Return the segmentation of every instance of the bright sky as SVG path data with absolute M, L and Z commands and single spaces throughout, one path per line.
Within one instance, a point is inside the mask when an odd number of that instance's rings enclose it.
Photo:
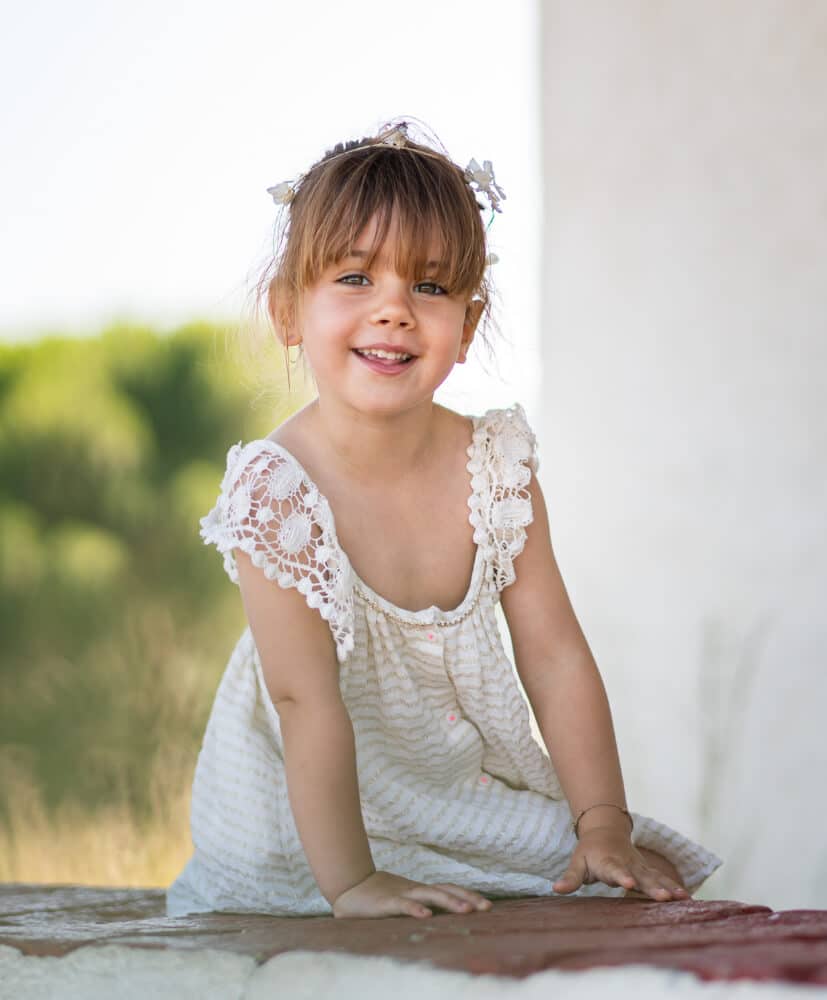
M 241 0 L 232 4 L 210 0 L 143 0 L 142 4 L 93 0 L 29 0 L 6 7 L 0 39 L 0 129 L 4 147 L 0 169 L 0 339 L 17 339 L 51 331 L 90 335 L 115 318 L 145 320 L 164 328 L 194 318 L 239 318 L 251 277 L 267 248 L 276 210 L 264 189 L 299 173 L 335 142 L 372 131 L 383 119 L 408 114 L 423 120 L 434 130 L 457 162 L 490 159 L 508 199 L 491 230 L 503 333 L 515 344 L 498 344 L 495 379 L 487 381 L 473 364 L 452 373 L 453 395 L 442 400 L 470 412 L 522 399 L 531 411 L 538 386 L 540 157 L 537 13 L 534 0 L 418 0 L 417 4 L 316 0 L 311 4 Z

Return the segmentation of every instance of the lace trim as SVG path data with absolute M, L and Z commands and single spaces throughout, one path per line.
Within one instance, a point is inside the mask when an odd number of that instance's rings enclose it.
M 240 547 L 266 575 L 284 589 L 295 587 L 329 624 L 335 641 L 338 661 L 343 662 L 354 645 L 354 622 L 351 566 L 336 537 L 333 515 L 328 502 L 291 455 L 274 442 L 257 441 L 242 447 L 240 442 L 229 449 L 226 470 L 216 505 L 200 522 L 204 544 L 214 544 L 223 555 L 225 571 L 234 583 L 240 582 L 233 550 Z
M 537 472 L 536 438 L 529 426 L 522 406 L 516 402 L 511 408 L 499 410 L 489 410 L 477 425 L 467 452 L 469 459 L 467 467 L 472 476 L 472 491 L 468 502 L 471 512 L 469 519 L 474 528 L 474 541 L 483 548 L 483 554 L 490 568 L 498 592 L 516 580 L 513 561 L 523 550 L 526 537 L 525 527 L 533 521 L 531 498 L 527 487 L 533 473 Z
M 225 571 L 236 585 L 239 581 L 233 548 L 241 548 L 266 575 L 286 589 L 294 586 L 330 625 L 340 663 L 354 648 L 353 589 L 357 579 L 336 537 L 334 517 L 328 502 L 292 455 L 275 442 L 267 440 L 233 445 L 228 452 L 226 469 L 216 506 L 200 521 L 204 544 L 214 544 L 223 557 Z M 474 537 L 497 591 L 516 580 L 513 561 L 524 548 L 527 526 L 534 519 L 527 485 L 537 469 L 536 440 L 519 403 L 507 409 L 492 409 L 476 420 L 472 440 L 467 450 L 471 489 L 468 501 L 469 520 L 474 529 Z M 431 625 L 455 624 L 469 615 L 476 604 L 475 600 L 456 618 L 435 618 Z M 385 615 L 388 609 L 375 605 Z

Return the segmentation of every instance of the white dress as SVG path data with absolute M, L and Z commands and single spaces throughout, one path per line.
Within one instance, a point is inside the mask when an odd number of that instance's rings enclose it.
M 231 580 L 239 582 L 232 549 L 238 547 L 282 587 L 296 587 L 328 623 L 337 646 L 342 696 L 353 724 L 362 812 L 375 867 L 423 882 L 451 882 L 491 896 L 550 895 L 576 845 L 569 808 L 548 755 L 532 734 L 527 705 L 502 642 L 495 612 L 501 590 L 515 580 L 514 558 L 521 552 L 532 513 L 527 484 L 537 468 L 536 441 L 519 404 L 476 417 L 468 457 L 470 522 L 477 549 L 468 593 L 456 609 L 402 610 L 384 599 L 358 578 L 338 542 L 331 507 L 292 454 L 271 440 L 231 446 L 218 503 L 201 522 L 204 541 L 217 545 Z M 166 895 L 169 915 L 211 910 L 295 915 L 331 914 L 306 860 L 288 800 L 279 718 L 269 698 L 253 638 L 248 627 L 235 647 L 217 692 L 195 772 L 191 818 L 194 854 Z M 718 857 L 663 824 L 634 812 L 633 842 L 670 858 L 691 892 L 722 863 Z M 581 887 L 577 895 L 618 896 L 625 890 L 598 882 Z

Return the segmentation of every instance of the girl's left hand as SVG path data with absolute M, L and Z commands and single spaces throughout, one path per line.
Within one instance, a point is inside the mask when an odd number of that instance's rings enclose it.
M 672 878 L 646 862 L 644 857 L 631 842 L 629 834 L 608 828 L 596 827 L 583 833 L 571 858 L 566 872 L 552 887 L 555 893 L 565 894 L 575 891 L 582 885 L 601 881 L 610 886 L 620 886 L 628 890 L 637 890 L 657 901 L 691 898 L 687 890 Z

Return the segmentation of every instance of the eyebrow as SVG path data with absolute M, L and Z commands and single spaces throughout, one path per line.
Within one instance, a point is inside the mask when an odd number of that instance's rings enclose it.
M 351 249 L 345 259 L 349 257 L 362 258 L 368 257 L 368 251 L 356 249 Z M 437 267 L 441 265 L 441 261 L 437 260 L 431 260 L 426 263 L 425 267 Z

